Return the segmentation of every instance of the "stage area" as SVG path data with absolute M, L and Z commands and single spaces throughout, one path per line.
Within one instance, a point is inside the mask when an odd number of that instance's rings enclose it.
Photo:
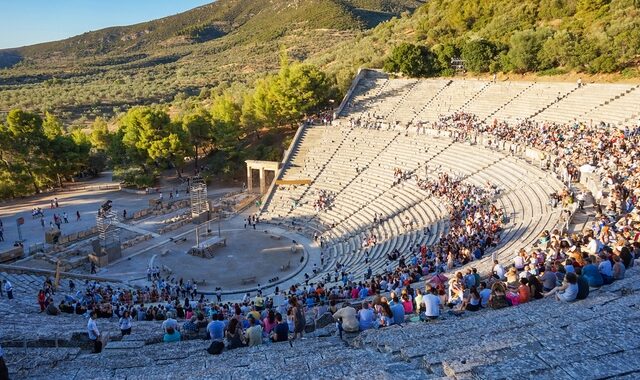
M 256 230 L 239 228 L 222 230 L 222 237 L 226 239 L 226 246 L 214 247 L 214 258 L 203 258 L 190 255 L 186 252 L 195 245 L 195 231 L 185 235 L 186 240 L 179 239 L 137 256 L 135 260 L 122 262 L 109 267 L 108 273 L 110 276 L 133 279 L 134 275 L 138 279 L 137 284 L 142 285 L 148 284 L 145 277 L 140 279 L 150 262 L 161 268 L 170 268 L 172 277 L 198 281 L 198 291 L 215 292 L 216 287 L 221 287 L 224 292 L 241 289 L 255 288 L 259 283 L 263 289 L 276 283 L 268 281 L 277 277 L 279 282 L 298 270 L 302 266 L 301 259 L 304 254 L 303 246 L 298 244 L 296 252 L 292 253 L 293 243 L 291 239 L 267 232 L 269 226 L 263 225 Z M 201 237 L 201 242 L 212 237 Z M 213 227 L 213 233 L 217 235 L 217 230 Z M 162 272 L 163 278 L 168 272 Z M 132 269 L 132 264 L 137 267 Z

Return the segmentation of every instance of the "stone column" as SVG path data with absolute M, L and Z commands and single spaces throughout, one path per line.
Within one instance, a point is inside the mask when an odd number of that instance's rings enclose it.
M 265 171 L 264 167 L 261 167 L 259 170 L 260 184 L 260 193 L 263 194 L 266 192 L 266 184 Z
M 248 192 L 252 192 L 252 168 L 248 163 L 247 165 L 247 186 Z

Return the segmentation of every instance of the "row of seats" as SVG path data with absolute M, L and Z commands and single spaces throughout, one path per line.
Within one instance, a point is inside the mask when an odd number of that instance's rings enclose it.
M 591 120 L 595 123 L 602 121 L 619 125 L 637 119 L 640 114 L 640 92 L 638 85 L 626 84 L 584 84 L 552 82 L 502 81 L 498 82 L 470 79 L 453 80 L 443 79 L 414 80 L 410 79 L 389 79 L 384 73 L 369 70 L 361 81 L 339 116 L 357 119 L 376 119 L 391 124 L 398 122 L 403 125 L 411 123 L 436 121 L 439 115 L 446 115 L 461 111 L 475 114 L 483 120 L 487 120 L 495 118 L 511 122 L 531 118 L 540 121 L 564 123 L 576 120 Z
M 375 273 L 387 266 L 386 254 L 396 249 L 404 253 L 417 244 L 433 244 L 435 239 L 447 229 L 446 212 L 434 198 L 418 188 L 413 178 L 394 185 L 394 169 L 399 168 L 422 178 L 443 171 L 481 187 L 490 182 L 502 189 L 498 201 L 511 220 L 503 237 L 510 242 L 502 246 L 499 255 L 510 255 L 510 246 L 534 237 L 558 221 L 558 213 L 548 207 L 548 194 L 562 187 L 560 183 L 539 168 L 501 152 L 478 146 L 454 142 L 447 138 L 425 135 L 335 126 L 331 127 L 306 127 L 324 129 L 333 128 L 335 136 L 343 136 L 342 140 L 332 140 L 341 147 L 334 150 L 325 145 L 313 146 L 297 151 L 292 160 L 309 167 L 313 161 L 315 173 L 308 173 L 316 180 L 310 186 L 280 187 L 275 190 L 273 198 L 287 201 L 271 202 L 265 210 L 263 220 L 285 225 L 294 219 L 301 233 L 321 235 L 326 243 L 324 266 L 315 279 L 321 279 L 334 270 L 336 262 L 344 264 L 349 271 L 360 279 L 370 266 Z M 333 205 L 326 211 L 315 211 L 313 202 L 321 189 L 334 193 Z M 377 245 L 366 248 L 362 243 L 371 235 L 377 236 Z M 385 221 L 375 226 L 372 221 L 377 216 Z M 430 227 L 432 234 L 424 234 L 424 227 Z M 413 221 L 413 228 L 406 228 L 407 221 Z M 319 150 L 331 153 L 322 155 L 315 153 Z M 369 264 L 365 263 L 365 252 L 368 252 Z M 282 178 L 291 179 L 286 171 Z M 320 164 L 318 157 L 326 161 Z M 324 144 L 320 138 L 317 144 Z

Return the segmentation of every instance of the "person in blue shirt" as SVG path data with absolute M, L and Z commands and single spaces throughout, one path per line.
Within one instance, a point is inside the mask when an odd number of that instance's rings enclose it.
M 390 303 L 390 307 L 393 315 L 393 319 L 392 323 L 400 325 L 404 323 L 404 319 L 405 315 L 404 308 L 402 304 L 395 293 L 392 293 L 392 302 Z
M 374 327 L 374 322 L 375 318 L 373 310 L 369 307 L 369 303 L 365 301 L 362 306 L 362 310 L 361 308 L 358 312 L 359 326 L 360 332 Z
M 365 286 L 361 286 L 359 293 L 359 299 L 363 299 L 367 297 L 368 295 L 368 290 Z
M 171 327 L 170 327 L 166 329 L 166 333 L 164 334 L 163 341 L 165 343 L 177 342 L 181 340 L 181 336 L 179 332 Z
M 582 269 L 582 275 L 587 281 L 590 287 L 599 287 L 603 285 L 603 278 L 597 267 L 593 262 L 593 256 L 586 259 L 587 264 Z
M 212 340 L 222 341 L 224 338 L 225 323 L 223 321 L 223 315 L 219 313 L 214 316 L 214 320 L 211 321 L 207 326 L 207 330 Z

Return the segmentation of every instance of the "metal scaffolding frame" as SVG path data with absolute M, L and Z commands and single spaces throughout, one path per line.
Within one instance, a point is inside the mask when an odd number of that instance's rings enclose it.
M 209 211 L 209 207 L 207 193 L 207 187 L 205 181 L 200 177 L 194 177 L 191 179 L 190 194 L 190 205 L 191 209 L 192 217 L 195 218 L 199 216 L 203 213 Z
M 107 212 L 99 213 L 96 219 L 96 223 L 99 235 L 100 243 L 102 247 L 106 247 L 111 243 L 116 242 L 120 243 L 119 228 L 115 225 L 118 223 L 118 219 L 117 212 L 110 208 Z

